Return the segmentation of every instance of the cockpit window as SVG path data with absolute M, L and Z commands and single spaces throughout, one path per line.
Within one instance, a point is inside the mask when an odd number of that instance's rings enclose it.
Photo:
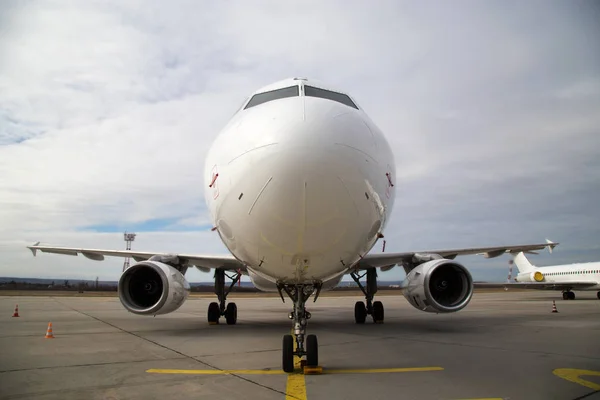
M 346 95 L 339 93 L 327 90 L 306 85 L 304 85 L 304 90 L 305 96 L 309 96 L 322 98 L 338 102 L 344 104 L 353 108 L 358 109 L 355 103 Z
M 297 85 L 293 86 L 284 88 L 261 93 L 254 95 L 247 104 L 244 109 L 247 109 L 267 102 L 284 98 L 293 97 L 299 97 L 299 87 Z

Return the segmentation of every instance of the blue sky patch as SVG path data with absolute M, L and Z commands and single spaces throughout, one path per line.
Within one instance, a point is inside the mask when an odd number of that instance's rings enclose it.
M 164 219 L 152 219 L 144 221 L 132 223 L 125 222 L 121 223 L 108 224 L 92 225 L 84 228 L 84 230 L 106 233 L 119 232 L 146 232 L 169 231 L 187 232 L 192 231 L 204 231 L 212 228 L 211 224 L 187 225 L 182 225 L 178 224 L 179 218 L 166 218 Z

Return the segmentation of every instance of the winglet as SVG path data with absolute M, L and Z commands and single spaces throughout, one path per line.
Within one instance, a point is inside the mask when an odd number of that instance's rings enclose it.
M 28 248 L 32 251 L 34 258 L 36 255 L 37 250 L 36 246 L 37 246 L 41 243 L 39 241 L 37 242 L 32 246 L 27 246 L 27 248 Z
M 550 240 L 546 238 L 546 242 L 548 245 L 548 249 L 550 254 L 554 253 L 553 252 L 554 246 L 555 248 L 558 244 L 559 243 L 555 243 Z

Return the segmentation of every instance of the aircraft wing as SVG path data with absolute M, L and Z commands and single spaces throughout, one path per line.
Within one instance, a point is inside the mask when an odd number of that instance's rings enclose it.
M 577 282 L 527 282 L 493 283 L 487 283 L 483 282 L 479 283 L 474 283 L 474 288 L 503 288 L 526 289 L 551 290 L 561 290 L 584 289 L 597 285 L 597 282 L 589 281 L 581 281 Z
M 163 253 L 143 252 L 127 250 L 114 250 L 92 249 L 47 246 L 39 245 L 39 242 L 31 246 L 27 246 L 32 252 L 35 257 L 38 250 L 42 252 L 76 256 L 80 254 L 91 260 L 100 261 L 104 260 L 104 256 L 121 257 L 130 257 L 137 261 L 142 261 L 147 260 L 154 256 L 177 257 L 184 263 L 195 266 L 203 272 L 207 272 L 211 269 L 221 269 L 246 272 L 245 265 L 241 262 L 231 255 L 200 255 L 169 253 Z
M 494 258 L 506 253 L 517 252 L 530 252 L 543 249 L 549 247 L 550 251 L 560 243 L 558 243 L 547 240 L 546 243 L 488 247 L 453 249 L 431 250 L 397 253 L 386 253 L 368 254 L 363 257 L 356 266 L 360 269 L 381 268 L 384 272 L 398 265 L 405 265 L 428 259 L 434 259 L 439 256 L 444 258 L 451 259 L 461 255 L 482 255 L 486 258 Z

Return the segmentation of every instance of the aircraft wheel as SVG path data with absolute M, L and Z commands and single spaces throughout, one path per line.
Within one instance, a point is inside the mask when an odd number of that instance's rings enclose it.
M 294 339 L 292 335 L 288 334 L 283 336 L 283 340 L 282 363 L 282 367 L 284 371 L 290 373 L 294 371 L 294 364 L 293 360 L 294 354 L 293 345 Z
M 563 292 L 562 294 L 563 300 L 568 300 L 568 292 Z
M 235 303 L 228 303 L 226 308 L 225 315 L 226 321 L 228 325 L 232 325 L 236 324 L 237 318 L 237 307 Z
M 597 294 L 598 299 L 600 299 L 600 291 L 598 291 Z
M 571 292 L 568 292 L 568 296 L 569 300 L 574 300 L 575 298 L 575 293 Z
M 307 335 L 306 340 L 307 366 L 314 367 L 318 366 L 318 343 L 316 335 L 312 334 L 311 335 Z
M 384 309 L 383 305 L 381 301 L 375 301 L 373 304 L 373 321 L 376 323 L 383 323 L 384 319 Z
M 355 314 L 355 322 L 358 324 L 364 324 L 366 319 L 367 314 L 366 307 L 364 302 L 359 301 L 355 303 L 354 316 Z
M 218 321 L 220 316 L 220 312 L 218 303 L 214 302 L 212 302 L 209 304 L 207 316 L 209 324 L 218 324 Z

